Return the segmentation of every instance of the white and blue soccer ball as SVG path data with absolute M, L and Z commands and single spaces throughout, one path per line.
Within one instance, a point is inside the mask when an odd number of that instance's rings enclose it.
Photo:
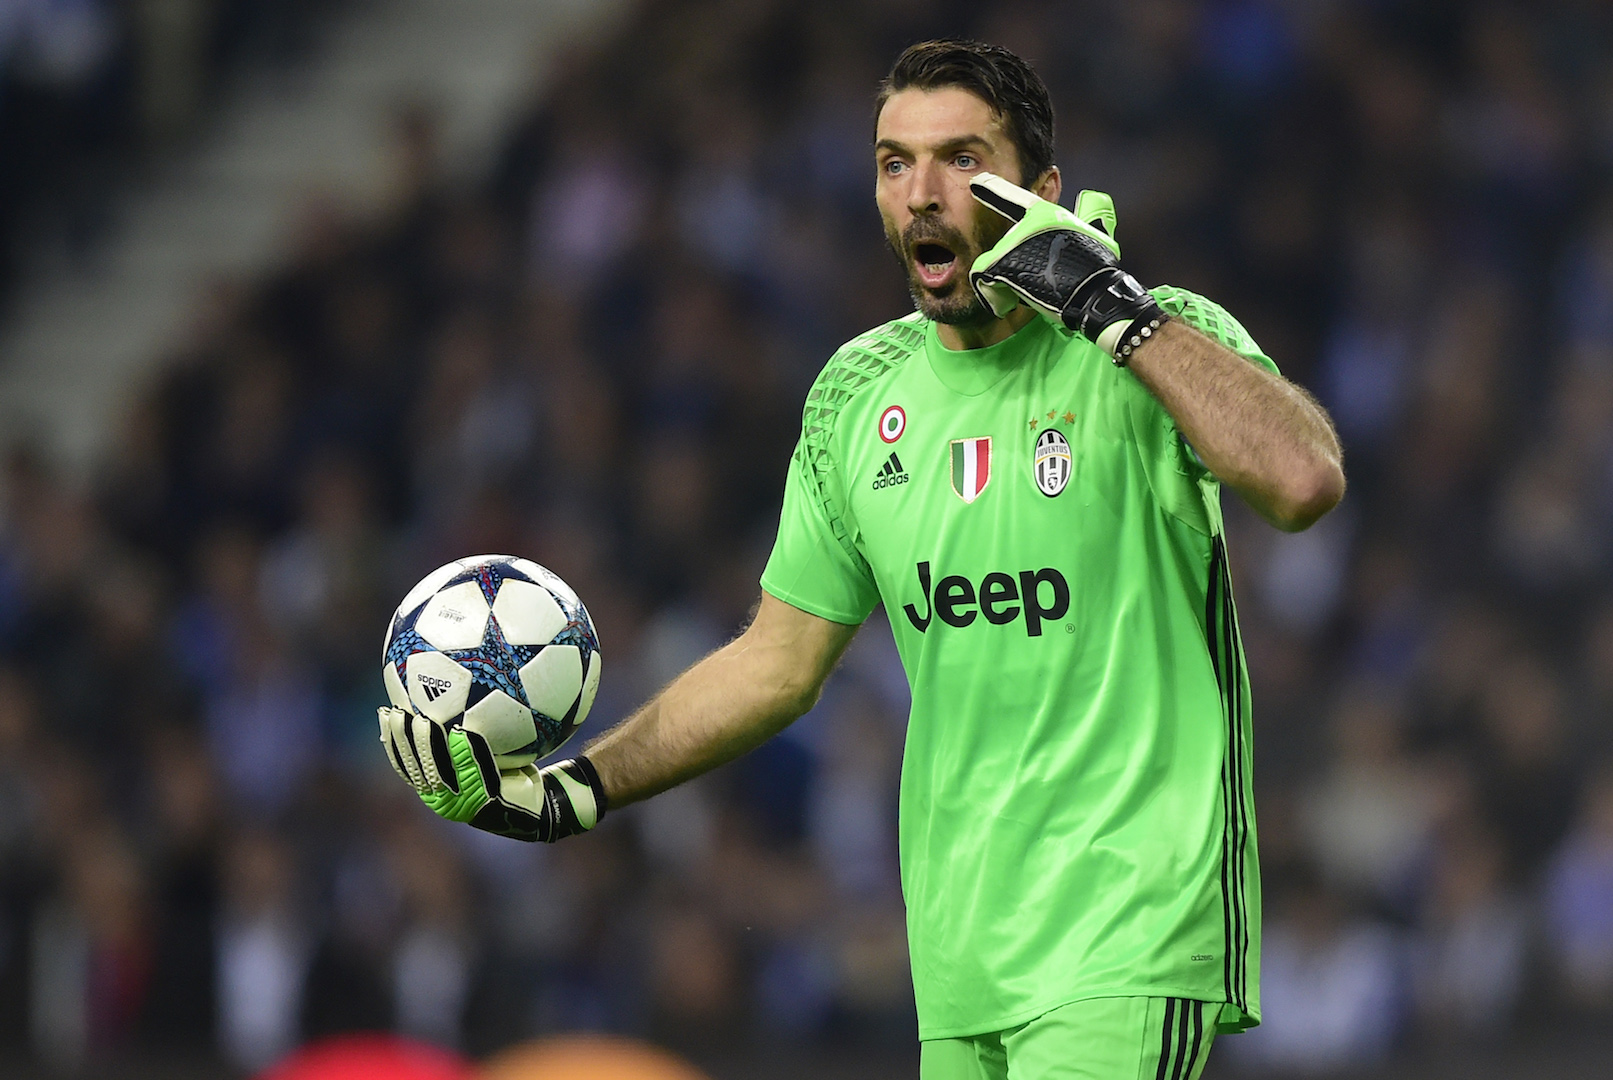
M 383 676 L 391 705 L 484 736 L 501 769 L 517 769 L 553 752 L 571 736 L 588 715 L 600 682 L 601 658 L 596 631 L 580 598 L 559 576 L 529 560 L 501 554 L 464 558 L 436 569 L 411 589 L 392 617 L 383 652 Z

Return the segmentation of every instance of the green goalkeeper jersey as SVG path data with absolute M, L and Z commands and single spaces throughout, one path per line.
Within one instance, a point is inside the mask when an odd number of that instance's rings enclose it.
M 1236 1030 L 1258 1022 L 1259 892 L 1250 774 L 1249 697 L 1222 536 L 1219 490 L 1156 398 L 1093 345 L 1036 317 L 1006 341 L 974 351 L 946 350 L 931 323 L 915 313 L 858 337 L 836 353 L 810 390 L 786 488 L 779 534 L 761 582 L 768 594 L 830 621 L 858 625 L 883 601 L 913 693 L 900 789 L 900 857 L 921 1040 L 1007 1029 L 1076 999 L 1157 995 L 1221 1002 L 1220 1029 Z M 1264 367 L 1276 369 L 1226 311 L 1196 295 L 1167 287 L 1154 291 L 1165 310 Z

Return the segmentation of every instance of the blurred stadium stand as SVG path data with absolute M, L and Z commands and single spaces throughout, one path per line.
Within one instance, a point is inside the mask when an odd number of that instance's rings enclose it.
M 131 386 L 176 339 L 184 322 L 238 289 L 282 253 L 289 222 L 313 223 L 332 208 L 372 214 L 410 196 L 421 168 L 438 167 L 437 182 L 459 182 L 488 170 L 503 125 L 550 72 L 561 49 L 587 43 L 624 7 L 618 0 L 294 0 L 157 0 L 112 4 L 99 0 L 8 0 L 0 8 L 0 225 L 0 260 L 16 272 L 0 274 L 0 311 L 6 306 L 5 278 L 19 277 L 9 320 L 0 326 L 0 422 L 35 429 L 58 456 L 81 469 L 102 453 Z M 416 158 L 427 139 L 441 145 L 438 164 Z
M 18 1077 L 54 1067 L 123 1076 L 238 1076 L 312 1035 L 388 1026 L 480 1054 L 540 1032 L 595 1029 L 649 1035 L 731 1078 L 913 1075 L 913 1025 L 894 852 L 894 795 L 907 697 L 886 629 L 869 626 L 814 714 L 748 758 L 553 848 L 519 846 L 435 821 L 389 771 L 374 743 L 378 643 L 391 605 L 423 571 L 467 552 L 518 551 L 557 569 L 588 601 L 610 662 L 590 730 L 612 722 L 740 623 L 753 599 L 806 384 L 841 340 L 910 309 L 871 205 L 870 104 L 875 82 L 904 43 L 949 32 L 999 41 L 1034 59 L 1056 94 L 1066 183 L 1113 192 L 1131 269 L 1214 296 L 1332 410 L 1348 446 L 1351 491 L 1341 509 L 1308 534 L 1278 536 L 1228 499 L 1240 608 L 1253 677 L 1267 928 L 1263 1027 L 1220 1045 L 1208 1076 L 1605 1077 L 1613 1052 L 1613 237 L 1613 15 L 1587 0 L 1504 3 L 1213 0 L 954 3 L 641 0 L 605 39 L 565 49 L 540 101 L 507 124 L 488 168 L 456 173 L 426 109 L 376 127 L 400 140 L 383 205 L 317 202 L 273 267 L 216 292 L 132 391 L 92 468 L 62 467 L 54 430 L 6 438 L 0 539 L 0 1056 Z M 7 125 L 5 219 L 48 196 L 58 221 L 96 220 L 118 181 L 60 182 L 15 165 Z M 118 145 L 33 119 L 28 154 L 63 176 Z M 92 90 L 106 116 L 135 113 L 138 83 L 122 76 Z M 16 73 L 0 22 L 0 124 L 17 124 Z M 119 20 L 161 4 L 56 5 Z
M 0 165 L 0 282 L 11 285 L 22 270 L 17 261 L 26 248 L 48 246 L 60 260 L 82 260 L 103 239 L 121 179 L 150 161 L 159 151 L 193 135 L 209 118 L 216 93 L 247 70 L 295 67 L 307 54 L 313 29 L 338 5 L 337 0 L 297 0 L 288 4 L 255 0 L 180 0 L 168 3 L 116 3 L 103 0 L 10 0 L 0 7 L 0 92 L 3 96 L 0 135 L 7 152 Z

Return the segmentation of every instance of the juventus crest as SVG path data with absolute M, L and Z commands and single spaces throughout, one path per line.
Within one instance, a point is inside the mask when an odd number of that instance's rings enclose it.
M 1045 495 L 1050 497 L 1057 496 L 1066 487 L 1072 471 L 1072 455 L 1070 445 L 1062 433 L 1055 429 L 1049 428 L 1042 432 L 1035 445 L 1034 456 L 1034 474 L 1038 489 Z

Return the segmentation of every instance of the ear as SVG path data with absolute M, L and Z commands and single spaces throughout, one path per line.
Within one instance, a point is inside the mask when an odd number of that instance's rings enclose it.
M 1037 196 L 1055 204 L 1059 204 L 1062 191 L 1062 177 L 1059 169 L 1056 165 L 1049 168 L 1031 189 Z

